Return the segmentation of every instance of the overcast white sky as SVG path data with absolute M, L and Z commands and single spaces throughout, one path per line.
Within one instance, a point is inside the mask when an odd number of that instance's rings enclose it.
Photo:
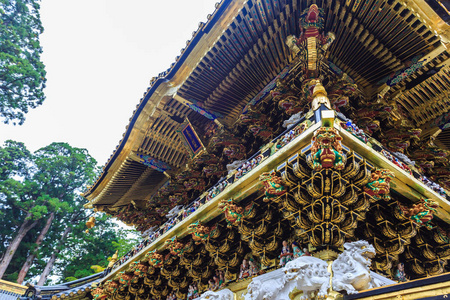
M 42 106 L 28 112 L 24 125 L 20 126 L 7 125 L 0 123 L 0 143 L 8 139 L 24 142 L 30 150 L 34 151 L 53 142 L 67 142 L 73 146 L 87 149 L 100 165 L 104 165 L 120 140 L 136 106 L 146 90 L 152 77 L 167 69 L 198 27 L 200 21 L 206 22 L 206 16 L 214 11 L 214 6 L 217 0 L 44 0 L 41 6 L 41 19 L 45 30 L 40 39 L 44 52 L 42 57 L 47 73 L 46 99 Z

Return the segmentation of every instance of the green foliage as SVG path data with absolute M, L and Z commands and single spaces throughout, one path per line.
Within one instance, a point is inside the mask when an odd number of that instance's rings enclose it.
M 60 275 L 60 278 L 74 277 L 79 278 L 95 274 L 97 269 L 90 267 L 96 265 L 105 268 L 109 262 L 107 258 L 112 255 L 118 250 L 127 253 L 135 244 L 135 240 L 129 230 L 122 229 L 107 216 L 103 215 L 96 217 L 96 225 L 86 234 L 84 224 L 80 224 L 74 227 L 70 236 L 65 242 L 63 251 L 61 253 L 55 273 L 55 275 Z M 132 241 L 126 244 L 126 240 Z
M 78 279 L 79 278 L 72 277 L 68 277 L 64 280 L 67 282 L 73 281 Z
M 125 254 L 137 244 L 137 238 L 133 231 L 122 229 L 105 215 L 96 216 L 96 225 L 86 234 L 86 222 L 91 212 L 83 209 L 86 200 L 78 195 L 97 175 L 96 162 L 85 149 L 74 148 L 65 143 L 53 143 L 31 154 L 22 143 L 7 141 L 0 150 L 0 180 L 0 234 L 0 258 L 22 223 L 26 222 L 37 221 L 37 225 L 29 231 L 20 244 L 7 270 L 8 278 L 17 278 L 17 274 L 29 254 L 36 253 L 36 258 L 25 280 L 38 276 L 42 273 L 49 258 L 53 253 L 57 253 L 56 262 L 51 274 L 59 276 L 59 280 L 81 278 L 95 273 L 91 266 L 107 267 L 109 261 L 106 259 L 119 249 L 119 257 Z M 36 249 L 35 241 L 51 213 L 56 216 L 40 247 Z M 68 229 L 68 237 L 61 241 L 62 233 Z
M 14 282 L 17 280 L 18 276 L 18 272 L 13 272 L 15 273 L 9 274 L 7 275 L 6 278 L 7 281 Z
M 0 180 L 4 180 L 10 177 L 21 177 L 26 176 L 28 172 L 27 164 L 32 154 L 28 151 L 23 143 L 17 142 L 11 140 L 7 140 L 4 145 L 4 147 L 0 148 Z
M 0 223 L 0 257 L 10 242 L 16 235 L 17 230 L 24 222 L 39 221 L 37 225 L 39 230 L 32 229 L 25 237 L 17 250 L 20 258 L 17 254 L 6 273 L 11 273 L 16 271 L 18 267 L 17 261 L 22 262 L 35 247 L 34 242 L 50 213 L 56 214 L 48 236 L 57 241 L 65 228 L 64 224 L 70 224 L 70 221 L 82 221 L 83 216 L 78 220 L 73 219 L 74 214 L 79 214 L 85 201 L 78 194 L 88 183 L 94 179 L 96 167 L 96 161 L 88 154 L 87 150 L 72 147 L 66 143 L 54 143 L 31 154 L 22 143 L 8 141 L 0 149 L 0 174 L 0 215 L 3 219 Z M 40 251 L 38 259 L 48 257 L 53 249 L 45 253 Z
M 39 35 L 43 32 L 43 28 L 41 24 L 39 10 L 39 0 L 0 0 L 0 115 L 3 119 L 4 123 L 22 124 L 25 119 L 25 115 L 29 108 L 35 108 L 43 103 L 45 96 L 43 91 L 46 81 L 46 73 L 40 57 L 42 50 L 39 40 Z
M 112 244 L 115 249 L 119 250 L 118 252 L 118 256 L 119 258 L 123 256 L 129 252 L 135 246 L 139 243 L 140 239 L 135 230 L 133 230 L 121 229 L 122 233 L 121 237 L 116 241 L 112 241 Z

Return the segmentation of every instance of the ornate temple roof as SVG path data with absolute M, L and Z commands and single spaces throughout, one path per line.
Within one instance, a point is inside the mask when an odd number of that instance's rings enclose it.
M 378 297 L 381 290 L 388 295 L 409 290 L 410 284 L 373 289 L 393 282 L 435 276 L 437 281 L 416 281 L 427 293 L 415 291 L 413 296 L 428 295 L 436 284 L 441 288 L 448 279 L 450 251 L 450 153 L 448 136 L 450 101 L 450 35 L 449 14 L 441 2 L 432 0 L 386 1 L 333 0 L 303 1 L 268 0 L 228 1 L 224 0 L 199 28 L 170 69 L 154 78 L 131 119 L 125 135 L 97 181 L 84 195 L 91 202 L 86 206 L 107 213 L 149 235 L 139 250 L 120 259 L 92 294 L 110 299 L 156 299 L 193 298 L 194 285 L 201 293 L 209 288 L 241 299 L 280 299 L 271 278 L 289 286 L 293 299 L 312 296 L 308 284 L 299 279 L 313 269 L 325 284 L 314 288 L 318 295 L 338 299 L 343 294 L 360 293 L 347 299 Z M 288 265 L 295 246 L 302 255 Z M 366 274 L 353 282 L 345 282 L 363 269 Z M 220 275 L 223 285 L 214 285 Z M 447 293 L 447 289 L 440 289 L 439 295 Z M 247 264 L 254 263 L 253 271 Z
M 271 1 L 222 1 L 216 5 L 216 9 L 205 24 L 201 23 L 177 59 L 168 70 L 154 77 L 134 113 L 120 143 L 106 164 L 100 177 L 83 195 L 90 201 L 88 208 L 93 206 L 112 214 L 120 214 L 119 210 L 130 205 L 139 210 L 144 208 L 170 180 L 180 182 L 180 174 L 191 160 L 177 131 L 182 121 L 187 117 L 200 136 L 209 133 L 205 125 L 213 123 L 208 117 L 198 112 L 198 108 L 215 115 L 219 124 L 232 131 L 236 138 L 247 138 L 245 158 L 251 155 L 270 137 L 252 137 L 238 121 L 241 115 L 247 113 L 249 105 L 262 101 L 270 103 L 272 96 L 269 92 L 275 85 L 274 79 L 284 74 L 295 59 L 285 42 L 288 36 L 301 34 L 298 19 L 310 2 L 277 0 Z M 372 120 L 362 125 L 380 125 L 382 134 L 374 133 L 387 146 L 394 136 L 389 130 L 399 125 L 409 133 L 413 129 L 419 129 L 423 132 L 421 143 L 426 143 L 432 135 L 436 145 L 446 151 L 449 145 L 448 131 L 437 132 L 449 121 L 450 59 L 447 50 L 450 40 L 450 28 L 442 11 L 435 10 L 422 0 L 396 1 L 343 1 L 315 1 L 325 12 L 324 32 L 334 32 L 336 39 L 330 47 L 328 58 L 332 72 L 338 76 L 346 76 L 355 84 L 365 104 L 360 106 L 361 101 L 352 99 L 346 104 L 354 108 L 345 111 L 355 120 Z M 382 114 L 388 110 L 393 123 L 385 126 Z M 389 145 L 392 150 L 402 150 L 406 141 L 402 140 L 395 145 Z M 207 178 L 203 188 L 211 186 L 220 176 Z M 272 138 L 283 130 L 280 126 L 271 126 Z M 190 202 L 200 194 L 187 190 Z M 234 160 L 218 157 L 223 165 Z M 387 100 L 381 104 L 380 94 Z M 155 222 L 164 217 L 162 212 Z

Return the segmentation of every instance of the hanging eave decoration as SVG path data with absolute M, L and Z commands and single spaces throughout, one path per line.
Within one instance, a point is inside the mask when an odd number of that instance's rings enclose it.
M 176 132 L 179 134 L 180 138 L 188 151 L 191 158 L 193 158 L 206 149 L 197 134 L 194 128 L 188 119 L 186 118 L 185 122 L 181 124 L 180 128 L 181 129 Z

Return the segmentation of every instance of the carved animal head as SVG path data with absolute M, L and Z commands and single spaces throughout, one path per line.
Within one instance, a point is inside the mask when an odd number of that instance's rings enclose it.
M 101 298 L 103 296 L 104 296 L 103 288 L 98 287 L 96 288 L 92 291 L 92 295 L 94 295 L 94 299 Z
M 421 199 L 421 202 L 423 202 L 425 208 L 426 208 L 434 212 L 436 212 L 436 211 L 439 206 L 438 202 L 435 201 L 431 199 Z
M 394 173 L 387 169 L 376 169 L 372 172 L 370 181 L 364 188 L 365 192 L 372 196 L 378 197 L 379 196 L 389 200 L 390 198 L 389 194 L 390 190 L 390 183 L 391 179 L 395 177 Z
M 272 180 L 273 176 L 275 176 L 276 173 L 274 172 L 265 172 L 260 175 L 259 180 L 263 182 L 270 181 Z
M 318 258 L 310 256 L 303 256 L 287 263 L 284 268 L 286 275 L 286 279 L 289 280 L 295 279 L 299 280 L 303 280 L 304 277 L 311 278 L 314 276 L 323 276 L 328 277 L 330 276 L 327 270 L 327 263 L 324 261 Z
M 348 251 L 348 255 L 353 259 L 358 262 L 364 265 L 369 266 L 371 265 L 371 259 L 375 257 L 376 253 L 375 248 L 370 244 L 366 241 L 362 240 L 353 242 L 347 243 L 345 243 L 344 246 L 345 250 Z
M 341 142 L 342 138 L 336 130 L 336 129 L 329 127 L 321 127 L 316 131 L 314 136 L 311 140 L 315 143 L 313 145 L 312 152 L 317 152 L 318 149 L 325 148 L 333 148 L 337 151 L 340 152 L 342 151 L 342 147 Z M 313 151 L 314 147 L 315 151 Z
M 139 262 L 136 266 L 136 268 L 134 272 L 135 275 L 142 275 L 146 273 L 147 273 L 148 269 L 148 265 L 145 264 L 141 262 Z
M 162 254 L 155 252 L 157 251 L 152 251 L 144 255 L 146 256 L 144 257 L 149 259 L 149 264 L 154 267 L 161 267 L 163 263 L 163 260 L 164 258 Z
M 168 198 L 171 203 L 176 204 L 180 203 L 183 199 L 181 196 L 181 193 L 177 193 L 172 195 L 171 196 L 170 194 Z
M 261 281 L 257 279 L 253 279 L 249 285 L 248 284 L 247 289 L 246 300 L 248 296 L 250 300 L 251 299 L 258 299 L 259 294 L 260 294 L 262 289 L 262 285 Z
M 104 290 L 105 290 L 106 293 L 110 295 L 114 293 L 117 289 L 119 286 L 119 282 L 116 280 L 108 280 L 105 285 L 106 286 Z
M 244 210 L 243 208 L 239 206 L 234 203 L 233 199 L 228 199 L 230 200 L 223 200 L 219 203 L 218 208 L 222 209 L 222 211 L 230 211 L 234 213 L 242 214 Z
M 242 159 L 245 155 L 245 146 L 241 144 L 242 145 L 235 144 L 231 144 L 225 147 L 224 146 L 223 153 L 224 155 L 231 159 Z
M 266 116 L 257 111 L 249 110 L 247 113 L 243 114 L 240 115 L 239 120 L 240 123 L 251 123 L 263 121 L 267 118 Z
M 323 23 L 324 19 L 323 18 L 324 14 L 323 10 L 319 8 L 316 4 L 312 4 L 308 9 L 305 9 L 300 17 L 301 26 L 305 29 L 307 29 L 311 27 L 319 29 L 323 29 Z
M 192 224 L 187 228 L 191 231 L 192 238 L 196 244 L 206 241 L 211 231 L 211 228 L 202 224 L 201 222 L 196 222 Z
M 122 274 L 121 273 L 120 278 L 119 280 L 120 284 L 124 285 L 128 285 L 129 281 L 133 278 L 134 275 L 131 273 L 125 272 L 121 272 Z

